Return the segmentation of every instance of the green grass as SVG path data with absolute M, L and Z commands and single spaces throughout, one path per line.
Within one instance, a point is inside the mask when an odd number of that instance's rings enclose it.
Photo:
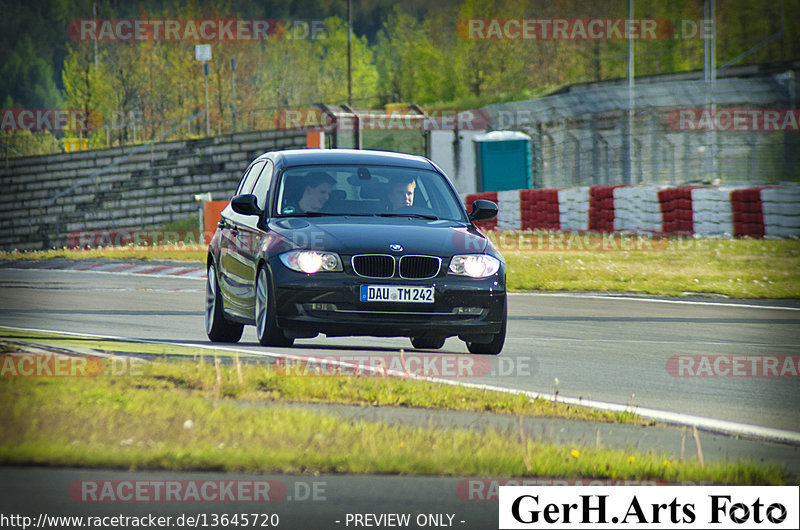
M 551 241 L 548 234 L 528 233 L 507 235 L 498 240 L 507 263 L 508 288 L 513 291 L 602 291 L 674 296 L 710 294 L 741 298 L 800 298 L 800 240 L 754 240 L 691 239 L 647 240 L 639 244 L 635 238 L 624 245 L 625 251 L 613 245 L 607 250 L 588 250 L 591 246 L 559 239 Z
M 483 412 L 616 423 L 653 424 L 632 414 L 601 411 L 538 399 L 532 400 L 525 396 L 437 384 L 417 380 L 385 377 L 362 371 L 359 376 L 315 376 L 302 369 L 288 371 L 268 365 L 263 356 L 253 356 L 220 350 L 163 344 L 76 337 L 45 332 L 36 332 L 0 327 L 0 354 L 15 349 L 22 351 L 29 345 L 60 352 L 74 349 L 85 354 L 93 352 L 114 355 L 135 353 L 138 358 L 160 362 L 158 369 L 162 375 L 186 390 L 204 389 L 219 395 L 252 402 L 295 402 L 439 409 L 458 411 Z M 107 361 L 106 373 L 135 369 Z M 213 363 L 220 358 L 220 371 L 222 378 L 218 387 Z M 198 363 L 198 368 L 176 361 L 190 359 Z M 103 368 L 91 363 L 91 368 L 95 373 Z M 416 356 L 439 355 L 416 352 Z M 136 364 L 135 371 L 143 370 L 141 364 Z
M 343 419 L 329 414 L 287 408 L 269 401 L 274 389 L 261 388 L 262 399 L 251 396 L 249 403 L 240 399 L 252 393 L 247 382 L 240 383 L 235 369 L 185 362 L 149 364 L 143 376 L 131 377 L 0 379 L 0 425 L 4 426 L 0 446 L 0 463 L 136 469 L 203 470 L 304 473 L 368 473 L 507 476 L 573 477 L 681 481 L 709 481 L 734 484 L 782 484 L 791 480 L 779 466 L 739 462 L 712 463 L 703 467 L 691 460 L 684 462 L 672 455 L 553 443 L 535 438 L 520 430 L 509 431 L 414 427 Z M 264 382 L 271 381 L 269 374 L 248 373 L 245 377 Z
M 604 240 L 599 236 L 553 234 L 545 232 L 505 232 L 491 234 L 499 245 L 507 261 L 508 288 L 512 291 L 592 291 L 638 293 L 669 296 L 708 294 L 740 298 L 800 298 L 800 240 L 708 239 L 658 239 L 631 237 L 623 242 Z M 154 247 L 135 246 L 80 250 L 65 249 L 35 252 L 0 252 L 0 259 L 36 259 L 59 258 L 75 259 L 174 260 L 203 263 L 206 257 L 205 245 L 158 245 Z M 597 250 L 602 243 L 604 250 Z

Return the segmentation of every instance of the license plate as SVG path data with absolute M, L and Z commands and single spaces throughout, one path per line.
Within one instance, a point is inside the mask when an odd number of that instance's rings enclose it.
M 434 287 L 405 286 L 369 285 L 362 285 L 360 289 L 360 301 L 365 302 L 385 302 L 408 303 L 434 303 Z

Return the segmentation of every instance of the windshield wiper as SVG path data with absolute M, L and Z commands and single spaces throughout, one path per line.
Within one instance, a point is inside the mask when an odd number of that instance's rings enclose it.
M 376 214 L 382 217 L 409 217 L 425 219 L 430 220 L 436 220 L 440 219 L 437 216 L 428 214 L 413 213 L 409 212 L 409 213 L 388 212 Z
M 296 217 L 321 217 L 328 216 L 351 217 L 373 217 L 377 216 L 384 217 L 406 217 L 419 218 L 429 220 L 440 220 L 437 216 L 427 214 L 413 213 L 412 212 L 406 213 L 389 212 L 375 213 L 333 212 L 324 212 L 312 211 L 310 212 L 298 212 L 282 214 L 280 216 L 281 218 Z
M 352 214 L 333 212 L 328 212 L 310 211 L 308 212 L 297 212 L 281 214 L 280 217 L 311 217 L 334 216 L 341 216 L 352 215 Z

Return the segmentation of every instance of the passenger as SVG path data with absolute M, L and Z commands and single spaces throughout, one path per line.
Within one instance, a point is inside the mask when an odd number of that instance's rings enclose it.
M 397 210 L 404 207 L 413 206 L 416 183 L 414 177 L 404 177 L 392 182 L 388 195 L 389 206 L 390 210 Z

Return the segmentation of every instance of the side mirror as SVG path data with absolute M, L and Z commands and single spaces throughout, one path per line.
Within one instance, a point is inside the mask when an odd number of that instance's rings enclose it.
M 498 207 L 494 202 L 480 199 L 474 201 L 471 212 L 469 216 L 470 221 L 476 222 L 477 221 L 486 221 L 495 218 L 498 213 Z
M 234 212 L 244 215 L 260 215 L 262 212 L 258 205 L 256 196 L 251 194 L 235 195 L 231 201 L 231 206 Z

